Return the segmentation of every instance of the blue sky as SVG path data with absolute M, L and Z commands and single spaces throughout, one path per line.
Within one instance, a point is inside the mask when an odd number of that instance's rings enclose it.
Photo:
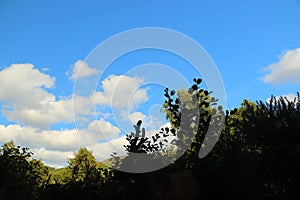
M 51 134 L 55 134 L 54 141 L 63 140 L 65 137 L 75 141 L 75 124 L 70 118 L 70 98 L 73 93 L 74 80 L 70 77 L 74 71 L 76 64 L 80 64 L 99 43 L 116 34 L 130 29 L 146 27 L 159 27 L 171 29 L 182 33 L 194 39 L 208 52 L 218 68 L 225 86 L 228 108 L 238 107 L 243 99 L 258 100 L 267 100 L 272 94 L 276 96 L 285 95 L 291 97 L 299 91 L 300 69 L 300 28 L 299 24 L 300 14 L 300 4 L 299 0 L 274 1 L 140 1 L 42 1 L 0 0 L 0 88 L 5 88 L 0 95 L 0 143 L 12 138 L 18 143 L 29 146 L 34 150 L 37 157 L 54 166 L 61 166 L 65 164 L 64 158 L 68 157 L 78 146 L 76 142 L 59 142 L 51 147 Z M 101 79 L 98 86 L 100 98 L 107 93 L 100 83 L 106 79 L 108 84 L 134 66 L 155 62 L 173 67 L 191 81 L 194 74 L 187 62 L 166 52 L 145 50 L 131 53 L 122 57 L 113 63 L 106 76 Z M 140 95 L 134 108 L 128 112 L 137 116 L 152 114 L 157 112 L 158 106 L 150 107 L 163 101 L 163 87 L 156 85 L 145 85 L 140 88 Z M 118 143 L 116 136 L 121 136 L 122 128 L 117 129 L 117 124 L 109 114 L 111 110 L 106 101 L 100 99 L 97 108 L 100 113 L 96 121 L 116 134 L 112 138 Z M 140 85 L 144 81 L 138 77 L 130 77 L 127 83 Z M 28 112 L 40 114 L 28 119 L 23 117 L 21 111 Z M 97 145 L 92 143 L 93 137 L 88 137 L 84 143 L 96 149 Z M 92 121 L 85 121 L 86 131 L 93 132 Z M 39 107 L 42 101 L 47 101 L 44 107 L 50 105 L 49 109 Z M 119 107 L 115 109 L 121 117 L 123 110 Z M 15 93 L 11 91 L 18 87 L 22 88 Z M 36 105 L 28 104 L 40 99 Z M 124 119 L 122 123 L 130 124 L 130 121 Z M 31 140 L 30 137 L 38 138 L 41 135 L 41 139 Z M 30 95 L 25 97 L 17 94 Z

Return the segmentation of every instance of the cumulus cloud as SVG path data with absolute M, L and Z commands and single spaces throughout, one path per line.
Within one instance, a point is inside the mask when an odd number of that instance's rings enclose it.
M 0 142 L 3 143 L 12 140 L 17 144 L 23 146 L 27 146 L 31 148 L 40 148 L 42 147 L 48 150 L 67 151 L 72 151 L 77 150 L 80 146 L 80 142 L 79 138 L 75 129 L 69 130 L 41 130 L 30 127 L 23 127 L 19 125 L 7 125 L 9 126 L 0 125 Z
M 295 99 L 295 97 L 297 101 L 298 96 L 292 93 L 290 93 L 285 95 L 279 96 L 275 96 L 275 99 L 278 100 L 279 100 L 280 97 L 284 97 L 285 101 L 288 100 L 289 102 L 293 102 Z M 269 98 L 268 97 L 267 102 L 270 103 L 271 98 Z
M 72 103 L 70 99 L 65 100 L 59 100 L 61 101 L 49 100 L 44 102 L 40 102 L 40 107 L 34 107 L 36 108 L 28 107 L 12 107 L 12 110 L 4 110 L 3 113 L 7 118 L 7 119 L 11 121 L 15 121 L 25 125 L 29 125 L 35 127 L 43 128 L 48 128 L 52 124 L 60 122 L 72 122 L 73 120 L 72 107 Z
M 119 136 L 120 130 L 108 122 L 101 120 L 91 122 L 86 130 L 79 130 L 80 137 L 76 129 L 64 130 L 42 130 L 29 127 L 23 127 L 19 125 L 0 125 L 0 143 L 4 143 L 13 140 L 16 145 L 29 147 L 34 154 L 33 158 L 41 159 L 46 164 L 53 167 L 59 167 L 66 166 L 68 159 L 74 156 L 74 152 L 78 151 L 79 148 L 84 146 L 91 150 L 98 161 L 101 161 L 110 158 L 112 153 L 115 152 L 120 156 L 127 154 L 123 145 L 127 144 L 126 136 Z M 154 135 L 159 131 L 161 127 L 170 127 L 169 122 L 159 127 L 158 129 L 146 131 L 146 137 L 150 137 Z M 99 143 L 99 139 L 103 138 L 103 134 L 107 136 L 111 140 Z M 102 129 L 101 129 L 97 126 L 102 126 Z M 174 137 L 171 137 L 169 143 Z
M 282 95 L 286 98 L 287 98 L 288 101 L 294 101 L 295 99 L 296 97 L 297 99 L 297 95 L 293 94 L 294 93 L 290 93 L 286 95 Z M 277 97 L 275 98 L 280 98 L 278 97 Z
M 95 144 L 88 147 L 88 149 L 92 150 L 93 154 L 98 161 L 100 161 L 111 158 L 111 154 L 114 152 L 117 153 L 118 156 L 121 156 L 126 154 L 126 152 L 123 145 L 128 143 L 127 139 L 126 141 L 126 136 L 122 136 L 117 138 L 106 142 L 100 143 Z
M 61 97 L 58 101 L 54 95 L 46 90 L 54 86 L 56 79 L 34 68 L 33 64 L 14 64 L 0 71 L 0 101 L 2 104 L 2 112 L 9 121 L 14 121 L 21 124 L 45 129 L 49 128 L 50 125 L 63 122 L 73 122 L 73 106 L 77 113 L 74 114 L 89 114 L 92 107 L 92 102 L 90 98 L 82 97 L 74 95 L 73 98 L 77 100 L 73 102 L 72 97 Z
M 94 95 L 95 103 L 109 106 L 113 106 L 115 108 L 122 109 L 127 107 L 132 108 L 148 100 L 147 92 L 148 88 L 142 89 L 140 87 L 143 83 L 143 79 L 138 77 L 131 77 L 122 75 L 118 76 L 114 75 L 110 75 L 109 77 L 102 81 L 103 92 L 96 92 Z
M 300 83 L 300 48 L 296 48 L 298 49 L 290 50 L 286 51 L 280 58 L 280 60 L 276 63 L 274 63 L 265 68 L 264 70 L 270 72 L 270 73 L 263 77 L 262 80 L 267 83 L 281 84 L 286 83 Z
M 0 99 L 8 103 L 12 101 L 16 107 L 33 107 L 31 108 L 39 107 L 41 102 L 42 103 L 46 101 L 54 100 L 55 96 L 45 91 L 45 88 L 50 88 L 54 86 L 55 79 L 46 74 L 42 73 L 31 64 L 14 64 L 0 71 L 0 84 L 1 88 L 0 93 Z
M 42 130 L 30 127 L 24 127 L 20 125 L 0 125 L 0 143 L 4 143 L 13 140 L 16 145 L 29 147 L 34 152 L 34 158 L 37 158 L 52 166 L 65 166 L 69 157 L 73 155 L 72 152 L 74 152 L 84 145 L 88 148 L 101 145 L 101 152 L 98 146 L 97 154 L 99 158 L 108 158 L 114 150 L 108 149 L 109 143 L 114 144 L 118 141 L 118 136 L 120 133 L 120 129 L 112 125 L 112 124 L 101 119 L 101 120 L 91 122 L 87 129 L 79 130 L 74 129 L 58 130 Z M 108 142 L 106 142 L 102 145 L 98 144 L 99 140 L 109 139 L 113 139 Z
M 109 156 L 114 152 L 117 153 L 118 156 L 121 156 L 126 155 L 127 152 L 125 150 L 124 145 L 128 144 L 128 141 L 126 140 L 126 136 L 122 136 L 117 138 L 116 138 L 107 142 L 100 143 L 93 145 L 89 146 L 89 149 L 91 149 L 93 153 L 93 154 L 97 159 L 98 160 L 104 160 L 112 157 Z M 167 123 L 163 124 L 159 127 L 157 129 L 153 129 L 146 131 L 146 137 L 150 138 L 157 133 L 158 133 L 161 128 L 170 127 L 171 127 L 170 123 Z M 168 143 L 169 142 L 170 142 L 177 137 L 175 136 L 170 136 Z M 172 144 L 166 144 L 169 146 Z
M 67 162 L 69 159 L 74 157 L 74 152 L 70 151 L 69 152 L 55 151 L 55 150 L 50 151 L 44 148 L 39 148 L 41 149 L 32 149 L 32 151 L 34 154 L 33 156 L 34 158 L 42 160 L 45 164 L 52 167 L 59 168 L 66 166 Z
M 139 120 L 145 121 L 143 120 L 145 120 L 147 116 L 140 112 L 137 112 L 129 113 L 125 111 L 123 111 L 122 113 L 121 111 L 122 120 L 126 122 L 129 122 L 130 124 L 134 124 Z
M 46 91 L 46 89 L 53 87 L 55 79 L 46 74 L 42 73 L 31 64 L 14 64 L 9 67 L 1 71 L 0 72 L 0 84 L 1 88 L 0 93 L 0 99 L 3 103 L 4 107 L 3 113 L 9 120 L 16 121 L 26 124 L 35 125 L 46 126 L 45 122 L 49 120 L 47 114 L 49 113 L 43 108 L 47 107 L 46 104 L 55 102 L 55 96 L 52 94 Z M 52 104 L 52 107 L 57 107 L 57 105 Z M 49 124 L 50 123 L 54 120 L 50 120 Z M 34 122 L 33 124 L 30 122 Z
M 71 80 L 75 80 L 77 78 L 89 77 L 90 76 L 99 74 L 98 73 L 98 71 L 94 68 L 90 68 L 88 64 L 85 62 L 81 60 L 77 60 L 73 67 L 73 68 L 71 72 L 67 72 L 67 74 Z
M 72 157 L 74 152 L 84 145 L 94 152 L 99 160 L 109 158 L 112 152 L 116 151 L 120 153 L 124 152 L 123 145 L 126 143 L 125 136 L 120 137 L 121 130 L 109 122 L 102 119 L 89 121 L 93 110 L 94 104 L 112 106 L 121 112 L 126 108 L 133 108 L 148 100 L 147 92 L 148 88 L 140 88 L 143 83 L 143 79 L 137 77 L 119 76 L 111 75 L 102 82 L 102 92 L 97 92 L 93 95 L 86 97 L 76 95 L 58 98 L 49 90 L 55 86 L 55 78 L 46 74 L 45 70 L 40 71 L 31 64 L 14 64 L 0 71 L 0 101 L 3 115 L 10 121 L 14 121 L 18 124 L 0 125 L 0 144 L 13 140 L 16 145 L 29 147 L 34 154 L 34 157 L 40 159 L 47 164 L 55 167 L 67 165 L 68 158 Z M 83 120 L 83 125 L 79 130 L 75 129 L 52 130 L 48 128 L 55 123 L 73 123 L 73 114 Z M 78 66 L 82 65 L 83 72 L 78 73 L 80 77 L 84 77 L 96 74 L 96 72 L 83 63 L 77 61 L 74 66 L 71 78 L 79 70 Z M 144 119 L 147 117 L 140 112 L 134 112 L 128 115 L 122 120 L 133 121 L 135 124 L 138 119 Z M 108 139 L 110 142 L 101 142 Z M 111 116 L 106 113 L 106 117 Z
M 88 131 L 95 135 L 98 140 L 104 140 L 117 138 L 121 131 L 118 127 L 114 126 L 109 122 L 108 122 L 103 119 L 99 120 L 95 120 L 91 122 L 88 126 Z
M 100 143 L 93 145 L 89 146 L 89 149 L 92 150 L 93 154 L 96 158 L 96 159 L 100 161 L 111 158 L 112 151 L 113 152 L 117 153 L 117 156 L 123 156 L 127 154 L 125 150 L 124 145 L 128 144 L 128 141 L 126 140 L 126 136 L 122 136 L 115 139 L 111 140 L 107 142 Z M 163 124 L 159 127 L 157 129 L 153 129 L 146 131 L 146 137 L 150 138 L 160 131 L 161 128 L 169 127 L 170 128 L 171 126 L 169 122 L 164 124 Z M 170 136 L 168 139 L 168 143 L 166 143 L 167 147 L 169 147 L 174 146 L 170 143 L 175 139 L 176 139 L 176 136 Z
M 82 140 L 84 143 L 84 145 L 91 145 L 96 143 L 100 140 L 108 139 L 116 139 L 121 132 L 119 128 L 113 125 L 109 122 L 106 122 L 103 118 L 101 120 L 90 122 L 87 129 L 81 129 L 49 130 L 42 130 L 30 127 L 24 127 L 20 125 L 0 125 L 0 142 L 3 143 L 12 140 L 18 144 L 24 146 L 28 146 L 32 148 L 38 148 L 43 147 L 48 150 L 71 151 L 77 150 L 80 146 Z
M 74 94 L 72 97 L 60 97 L 58 100 L 55 95 L 46 90 L 54 86 L 56 79 L 34 68 L 33 64 L 14 64 L 0 72 L 0 84 L 1 88 L 0 93 L 0 102 L 3 104 L 2 108 L 2 112 L 9 121 L 13 121 L 26 126 L 37 127 L 43 129 L 47 129 L 52 125 L 56 123 L 69 123 L 73 122 L 73 115 L 77 116 L 77 119 L 86 120 L 83 116 L 91 115 L 93 109 L 94 103 L 101 105 L 112 106 L 119 109 L 132 108 L 148 100 L 147 92 L 148 88 L 142 89 L 140 87 L 143 83 L 143 79 L 137 77 L 119 76 L 111 75 L 102 82 L 102 86 L 103 92 L 97 92 L 88 97 L 79 96 Z M 136 117 L 132 116 L 134 121 Z M 79 64 L 75 64 L 75 66 L 79 66 Z

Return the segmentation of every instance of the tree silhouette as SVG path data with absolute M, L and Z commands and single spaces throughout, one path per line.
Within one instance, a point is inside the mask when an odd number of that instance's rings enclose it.
M 268 102 L 259 101 L 255 102 L 244 100 L 239 108 L 224 112 L 210 92 L 200 87 L 201 79 L 194 79 L 194 84 L 186 90 L 177 91 L 166 89 L 164 94 L 166 98 L 162 109 L 172 126 L 163 128 L 153 135 L 147 135 L 140 120 L 134 126 L 134 131 L 126 136 L 127 142 L 124 146 L 127 152 L 127 157 L 122 158 L 112 153 L 115 167 L 120 169 L 131 164 L 143 166 L 154 160 L 161 162 L 174 158 L 173 162 L 165 168 L 152 172 L 135 174 L 104 168 L 97 162 L 91 152 L 85 148 L 79 149 L 74 158 L 70 159 L 68 168 L 60 169 L 51 169 L 43 164 L 40 160 L 32 159 L 32 153 L 28 148 L 16 147 L 13 142 L 4 143 L 0 149 L 0 199 L 24 199 L 28 200 L 35 199 L 43 200 L 62 199 L 115 199 L 130 200 L 137 199 L 141 200 L 180 199 L 296 199 L 300 186 L 300 97 L 298 92 L 296 98 L 291 101 L 284 97 L 276 98 L 272 96 Z M 214 148 L 205 158 L 199 159 L 197 152 L 219 136 L 218 130 L 222 130 L 220 137 Z M 211 137 L 206 137 L 208 129 L 212 124 L 216 127 L 216 134 Z M 149 160 L 138 159 L 137 153 L 147 155 Z M 176 160 L 174 156 L 178 152 L 184 154 Z M 225 120 L 225 126 L 221 129 L 222 120 Z M 61 173 L 65 178 L 57 178 Z
M 2 145 L 2 147 L 0 150 L 0 199 L 32 199 L 38 197 L 38 191 L 39 187 L 43 186 L 46 177 L 48 177 L 48 168 L 43 165 L 41 161 L 33 159 L 31 159 L 32 153 L 28 151 L 28 148 L 22 148 L 19 146 L 15 147 L 14 143 L 12 141 Z

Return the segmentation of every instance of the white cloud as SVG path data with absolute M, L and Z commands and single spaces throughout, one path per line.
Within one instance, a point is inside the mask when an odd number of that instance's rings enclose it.
M 279 84 L 286 83 L 300 83 L 300 48 L 295 49 L 286 51 L 282 56 L 281 56 L 279 61 L 270 65 L 263 70 L 267 71 L 271 72 L 262 78 L 264 82 L 269 83 Z
M 0 100 L 10 103 L 13 101 L 13 106 L 18 108 L 19 107 L 24 107 L 24 106 L 33 108 L 40 107 L 41 102 L 49 101 L 53 101 L 56 97 L 46 91 L 45 88 L 50 88 L 54 86 L 55 79 L 45 74 L 41 73 L 38 69 L 34 69 L 34 66 L 31 64 L 14 64 L 0 71 L 0 84 L 1 88 L 0 93 Z
M 95 135 L 95 137 L 99 140 L 104 140 L 117 138 L 121 131 L 118 127 L 112 125 L 110 122 L 104 121 L 104 119 L 100 119 L 102 120 L 96 120 L 91 122 L 88 126 L 88 131 Z
M 125 150 L 124 145 L 128 144 L 128 141 L 126 140 L 126 136 L 123 136 L 106 142 L 97 144 L 89 146 L 89 149 L 92 150 L 93 154 L 96 158 L 99 162 L 100 161 L 111 158 L 111 156 L 112 152 L 116 152 L 118 156 L 121 156 L 126 155 L 127 152 Z M 162 125 L 158 128 L 158 129 L 146 131 L 146 137 L 150 138 L 157 133 L 158 133 L 161 128 L 170 127 L 171 127 L 170 123 L 166 123 Z M 174 139 L 176 139 L 176 136 L 170 136 L 168 139 L 168 143 L 165 145 L 170 146 L 171 146 L 170 142 Z
M 81 60 L 78 60 L 74 65 L 72 71 L 73 72 L 67 72 L 67 74 L 71 80 L 75 80 L 77 78 L 89 77 L 90 76 L 99 74 L 98 73 L 98 71 L 94 68 L 90 68 L 87 63 Z
M 34 154 L 34 158 L 40 159 L 47 164 L 53 166 L 66 166 L 69 157 L 81 147 L 84 145 L 88 148 L 91 147 L 98 147 L 98 151 L 96 152 L 99 158 L 108 158 L 114 150 L 106 147 L 112 144 L 118 144 L 119 148 L 124 148 L 118 138 L 120 130 L 112 124 L 101 119 L 102 120 L 91 122 L 87 129 L 79 130 L 74 129 L 58 130 L 42 130 L 30 127 L 23 127 L 19 125 L 0 125 L 0 143 L 4 143 L 12 140 L 17 145 L 28 147 Z M 98 144 L 99 140 L 108 139 L 114 139 L 109 142 Z M 107 135 L 107 138 L 103 137 Z
M 0 125 L 0 143 L 3 143 L 12 140 L 17 144 L 24 146 L 27 146 L 31 148 L 40 148 L 42 147 L 48 150 L 71 151 L 77 150 L 81 145 L 81 140 L 88 146 L 96 143 L 100 140 L 109 139 L 116 139 L 121 132 L 120 129 L 112 124 L 101 119 L 102 120 L 94 121 L 89 124 L 87 129 L 79 129 L 51 130 L 42 130 L 30 127 L 25 127 L 18 125 Z
M 74 152 L 69 151 L 69 152 L 54 151 L 50 151 L 44 148 L 39 148 L 41 149 L 32 149 L 32 151 L 34 154 L 33 156 L 34 158 L 42 160 L 47 166 L 55 167 L 56 168 L 65 167 L 69 159 L 74 157 Z
M 137 112 L 129 113 L 125 111 L 123 111 L 122 113 L 121 111 L 122 120 L 126 122 L 129 122 L 129 124 L 136 124 L 137 121 L 140 120 L 144 121 L 145 120 L 147 116 L 140 112 Z
M 288 101 L 294 101 L 295 98 L 297 98 L 297 95 L 290 93 L 286 95 L 282 95 L 288 99 Z
M 79 138 L 75 129 L 69 130 L 41 130 L 29 127 L 23 127 L 19 125 L 10 125 L 6 126 L 0 125 L 0 142 L 3 143 L 13 140 L 17 144 L 22 146 L 26 146 L 32 148 L 40 148 L 42 147 L 48 150 L 67 151 L 72 151 L 76 150 L 81 146 Z
M 172 127 L 170 123 L 171 122 L 166 122 L 168 123 L 160 124 L 161 125 L 153 129 L 149 128 L 151 129 L 148 131 L 146 131 L 146 137 L 150 137 L 154 135 L 160 131 L 162 127 L 163 128 L 167 127 L 170 128 Z M 174 137 L 170 137 L 173 139 L 174 139 Z
M 54 100 L 42 102 L 40 103 L 40 107 L 33 108 L 27 107 L 13 107 L 13 110 L 4 110 L 3 113 L 7 118 L 9 120 L 18 122 L 22 124 L 29 125 L 34 127 L 45 128 L 49 127 L 52 124 L 60 122 L 72 122 L 73 120 L 72 108 L 71 99 L 66 99 L 68 100 L 52 101 Z
M 13 140 L 16 145 L 28 147 L 34 154 L 33 158 L 41 159 L 46 164 L 53 167 L 67 166 L 69 158 L 73 157 L 73 152 L 76 152 L 83 145 L 92 151 L 94 156 L 100 161 L 110 158 L 113 152 L 117 152 L 119 156 L 127 154 L 123 145 L 129 144 L 125 136 L 118 137 L 120 132 L 118 128 L 107 122 L 106 123 L 103 119 L 98 121 L 94 121 L 89 125 L 88 129 L 83 130 L 79 130 L 80 136 L 78 134 L 77 129 L 65 130 L 41 130 L 29 127 L 23 127 L 19 125 L 7 125 L 9 126 L 0 125 L 0 143 L 4 143 Z M 159 131 L 161 127 L 171 126 L 168 122 L 155 130 L 146 131 L 146 137 L 150 137 L 154 135 Z M 103 138 L 102 133 L 113 139 L 106 142 L 98 143 L 99 138 Z M 102 132 L 99 132 L 98 125 L 94 123 L 99 123 L 99 126 L 102 126 Z M 82 145 L 80 138 L 83 141 Z
M 43 129 L 48 128 L 52 124 L 64 122 L 73 122 L 73 107 L 75 108 L 76 114 L 89 114 L 92 107 L 92 103 L 91 99 L 74 95 L 73 98 L 77 100 L 73 102 L 72 97 L 61 97 L 58 101 L 54 95 L 46 90 L 54 86 L 55 78 L 41 72 L 31 64 L 14 64 L 9 67 L 0 71 L 0 84 L 1 88 L 0 93 L 0 101 L 2 104 L 2 112 L 9 121 L 14 121 L 21 124 L 41 128 Z
M 285 100 L 286 102 L 286 98 L 289 102 L 293 102 L 295 99 L 295 97 L 297 101 L 297 95 L 293 94 L 294 93 L 290 93 L 285 95 L 279 96 L 275 96 L 275 99 L 278 100 L 281 98 L 279 97 L 283 97 Z M 267 102 L 270 103 L 271 98 L 269 98 L 268 97 Z
M 42 68 L 42 71 L 49 71 L 51 69 L 47 68 Z
M 93 154 L 98 161 L 100 161 L 111 158 L 111 154 L 114 152 L 118 154 L 118 156 L 121 156 L 127 154 L 123 145 L 127 144 L 129 142 L 126 140 L 126 136 L 123 136 L 106 142 L 100 143 L 93 145 L 90 146 L 89 149 L 92 150 Z
M 17 122 L 17 124 L 5 125 L 0 125 L 0 144 L 13 140 L 16 145 L 29 147 L 34 153 L 34 157 L 40 159 L 47 164 L 54 166 L 63 166 L 67 165 L 67 159 L 73 156 L 73 152 L 77 151 L 83 145 L 93 150 L 99 159 L 104 159 L 109 158 L 112 152 L 116 150 L 114 146 L 118 147 L 117 152 L 124 153 L 125 137 L 119 137 L 121 130 L 103 119 L 95 121 L 89 122 L 89 116 L 91 115 L 94 104 L 94 95 L 87 97 L 73 95 L 73 97 L 61 97 L 57 100 L 56 96 L 48 91 L 55 85 L 55 78 L 48 75 L 44 72 L 37 69 L 31 64 L 14 64 L 0 71 L 0 101 L 2 109 L 2 113 L 8 120 Z M 140 103 L 148 101 L 147 92 L 147 88 L 140 88 L 143 83 L 143 79 L 137 77 L 119 76 L 112 75 L 102 82 L 103 92 L 96 92 L 96 104 L 103 105 L 110 105 L 111 99 L 114 107 L 120 109 L 137 107 Z M 83 125 L 80 129 L 52 130 L 48 129 L 52 124 L 65 122 L 69 123 L 73 122 L 74 107 L 76 116 L 83 120 Z M 126 117 L 127 121 L 133 120 L 135 124 L 137 120 L 147 118 L 140 112 L 135 112 Z M 96 72 L 85 72 L 81 77 L 94 74 Z M 112 139 L 108 142 L 98 144 L 99 140 Z M 75 67 L 80 64 L 75 64 Z
M 118 76 L 112 75 L 102 81 L 103 92 L 97 92 L 94 94 L 95 102 L 99 104 L 110 106 L 120 109 L 128 107 L 128 108 L 132 108 L 148 100 L 147 92 L 148 88 L 144 89 L 139 88 L 143 83 L 143 79 L 138 77 L 131 77 L 122 75 Z

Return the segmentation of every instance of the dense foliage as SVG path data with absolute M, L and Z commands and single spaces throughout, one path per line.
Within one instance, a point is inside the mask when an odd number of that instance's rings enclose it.
M 116 155 L 112 154 L 112 161 L 117 168 L 130 163 L 132 153 L 142 152 L 149 155 L 149 159 L 168 158 L 172 157 L 175 151 L 186 149 L 181 157 L 163 169 L 154 172 L 135 174 L 122 172 L 108 168 L 101 164 L 97 163 L 91 151 L 84 148 L 79 149 L 74 158 L 69 160 L 69 167 L 61 169 L 53 169 L 44 165 L 41 161 L 32 159 L 32 153 L 26 148 L 16 147 L 13 142 L 4 143 L 0 151 L 0 199 L 45 199 L 49 200 L 56 199 L 172 199 L 291 199 L 297 198 L 297 192 L 300 188 L 300 95 L 292 101 L 282 97 L 278 98 L 272 97 L 269 102 L 252 102 L 245 99 L 239 108 L 229 111 L 224 111 L 218 104 L 217 99 L 213 98 L 212 93 L 200 88 L 201 79 L 194 79 L 194 84 L 187 90 L 177 91 L 166 89 L 165 94 L 166 99 L 162 109 L 172 126 L 164 128 L 155 135 L 147 136 L 144 129 L 140 130 L 142 122 L 140 120 L 135 126 L 135 133 L 127 135 L 128 144 L 123 144 L 128 153 L 127 158 L 121 158 Z M 204 141 L 209 126 L 222 126 L 223 120 L 225 124 L 215 147 L 205 158 L 199 159 L 198 154 L 200 148 L 205 148 L 205 144 L 219 137 L 219 133 Z M 177 139 L 172 139 L 175 135 Z

